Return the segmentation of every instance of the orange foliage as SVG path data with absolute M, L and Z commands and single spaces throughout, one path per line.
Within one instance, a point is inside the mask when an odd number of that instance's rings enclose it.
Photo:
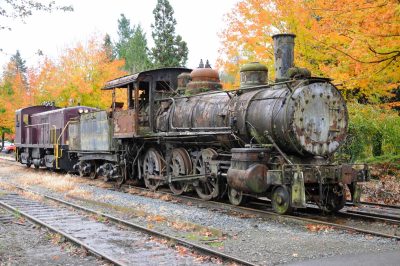
M 31 105 L 35 105 L 40 104 L 44 101 L 54 101 L 57 106 L 73 106 L 78 104 L 104 108 L 109 107 L 111 103 L 111 92 L 100 91 L 107 81 L 126 74 L 122 69 L 124 61 L 120 60 L 110 61 L 102 44 L 102 39 L 93 37 L 86 44 L 78 43 L 75 47 L 65 50 L 57 60 L 53 60 L 46 58 L 36 67 L 28 70 L 25 78 L 22 73 L 16 72 L 13 63 L 9 63 L 5 68 L 3 77 L 0 81 L 0 128 L 7 128 L 13 130 L 14 126 L 14 113 L 17 109 Z
M 87 44 L 78 43 L 76 47 L 68 49 L 64 52 L 56 62 L 46 58 L 38 68 L 38 71 L 32 71 L 30 78 L 30 83 L 34 97 L 36 103 L 47 101 L 55 101 L 56 105 L 61 106 L 85 105 L 104 108 L 110 105 L 111 99 L 111 94 L 101 91 L 101 89 L 107 81 L 126 74 L 121 69 L 125 62 L 121 60 L 109 61 L 107 54 L 101 43 L 101 39 L 92 38 Z
M 238 67 L 244 63 L 252 61 L 264 62 L 273 73 L 273 60 L 272 35 L 276 33 L 288 32 L 296 34 L 295 61 L 296 65 L 309 68 L 315 76 L 323 75 L 335 79 L 337 83 L 343 84 L 344 91 L 356 88 L 371 99 L 381 96 L 387 96 L 390 90 L 400 85 L 400 3 L 396 0 L 313 0 L 309 1 L 297 0 L 241 0 L 226 17 L 227 27 L 220 35 L 222 43 L 218 65 L 230 74 L 237 77 Z
M 11 62 L 4 68 L 4 78 L 0 82 L 0 128 L 11 129 L 11 131 L 14 127 L 14 112 L 18 109 L 29 104 L 30 102 L 30 93 L 28 89 L 27 85 L 21 72 L 15 72 L 16 66 Z

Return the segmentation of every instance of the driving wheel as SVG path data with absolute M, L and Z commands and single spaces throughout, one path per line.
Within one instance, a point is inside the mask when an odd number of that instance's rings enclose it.
M 187 151 L 183 148 L 177 148 L 172 150 L 171 159 L 169 164 L 171 176 L 174 178 L 181 176 L 186 176 L 192 172 L 192 163 L 189 155 Z M 188 187 L 188 183 L 184 181 L 174 181 L 169 183 L 170 190 L 175 194 L 179 195 L 186 191 Z
M 197 155 L 195 167 L 195 174 L 204 175 L 206 176 L 201 178 L 195 182 L 195 189 L 199 197 L 204 200 L 210 200 L 218 196 L 219 192 L 218 177 L 210 175 L 210 171 L 209 164 L 213 157 L 217 155 L 217 152 L 212 149 L 208 148 L 203 150 Z
M 146 154 L 143 161 L 143 175 L 146 187 L 153 191 L 157 189 L 162 183 L 161 177 L 162 177 L 165 170 L 165 164 L 163 160 L 162 156 L 156 149 L 152 148 L 150 148 L 146 153 Z

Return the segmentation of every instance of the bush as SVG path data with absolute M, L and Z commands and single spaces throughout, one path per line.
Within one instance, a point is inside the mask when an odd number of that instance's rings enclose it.
M 365 105 L 354 103 L 348 103 L 349 121 L 349 133 L 346 141 L 339 151 L 338 156 L 352 162 L 364 160 L 367 158 L 387 156 L 387 157 L 400 155 L 400 117 L 396 111 L 381 108 L 377 105 Z

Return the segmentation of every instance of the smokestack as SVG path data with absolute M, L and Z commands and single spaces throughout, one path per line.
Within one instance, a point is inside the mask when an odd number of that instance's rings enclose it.
M 286 74 L 288 69 L 294 66 L 294 40 L 297 35 L 291 34 L 277 34 L 272 36 L 274 43 L 275 70 L 276 81 L 286 80 L 289 78 Z

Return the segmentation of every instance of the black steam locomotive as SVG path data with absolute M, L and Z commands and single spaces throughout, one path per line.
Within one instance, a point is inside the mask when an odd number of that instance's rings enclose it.
M 269 197 L 275 211 L 282 214 L 289 212 L 294 208 L 305 208 L 308 202 L 314 202 L 325 211 L 338 211 L 344 206 L 346 200 L 344 188 L 347 184 L 355 201 L 358 195 L 357 183 L 368 180 L 368 170 L 366 165 L 332 164 L 332 155 L 346 138 L 348 118 L 346 104 L 337 88 L 326 78 L 312 77 L 308 70 L 293 66 L 295 36 L 290 34 L 274 35 L 276 83 L 268 83 L 268 70 L 263 64 L 251 63 L 241 67 L 241 87 L 235 90 L 223 92 L 218 73 L 207 63 L 192 71 L 185 68 L 168 68 L 146 71 L 109 81 L 103 89 L 113 91 L 112 109 L 108 111 L 80 106 L 61 109 L 41 106 L 30 107 L 16 111 L 16 126 L 17 160 L 24 164 L 76 172 L 94 178 L 101 176 L 106 179 L 116 179 L 120 184 L 128 180 L 143 180 L 147 187 L 153 190 L 167 184 L 173 193 L 178 194 L 194 189 L 200 198 L 207 200 L 228 195 L 230 202 L 236 205 L 243 203 L 247 197 Z M 119 103 L 115 96 L 116 88 L 126 90 L 127 100 Z

